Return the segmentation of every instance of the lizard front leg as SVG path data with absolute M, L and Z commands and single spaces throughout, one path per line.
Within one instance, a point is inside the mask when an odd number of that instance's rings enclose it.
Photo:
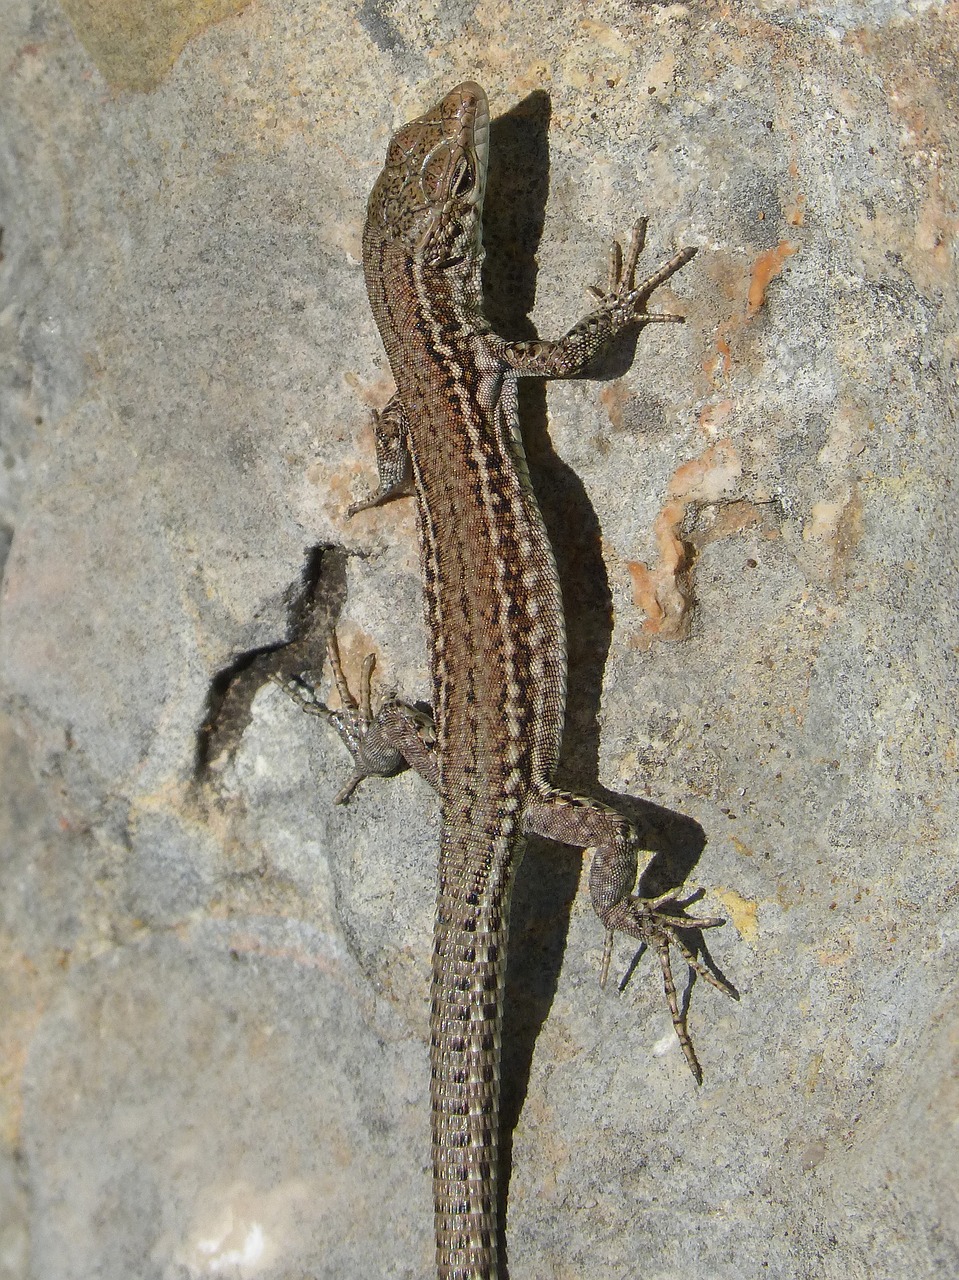
M 702 1083 L 702 1072 L 679 1006 L 672 970 L 670 947 L 676 947 L 691 968 L 714 987 L 737 1000 L 736 990 L 707 969 L 684 941 L 681 933 L 718 927 L 726 922 L 718 917 L 688 917 L 682 912 L 694 899 L 682 900 L 673 892 L 649 899 L 636 896 L 638 839 L 634 828 L 622 815 L 595 800 L 551 789 L 527 803 L 524 815 L 524 832 L 585 849 L 591 854 L 589 882 L 593 906 L 606 930 L 601 984 L 605 985 L 615 933 L 620 930 L 656 951 L 661 965 L 666 997 L 676 1034 L 696 1083 Z
M 373 411 L 373 421 L 379 484 L 378 489 L 366 498 L 348 507 L 347 515 L 352 516 L 360 511 L 374 507 L 398 497 L 408 496 L 413 492 L 412 462 L 409 450 L 406 412 L 398 393 L 394 394 L 382 411 Z
M 648 312 L 645 308 L 653 292 L 696 254 L 696 248 L 683 248 L 638 285 L 634 282 L 637 263 L 645 245 L 647 221 L 644 217 L 634 224 L 625 261 L 618 241 L 613 243 L 610 255 L 609 279 L 605 290 L 590 286 L 590 291 L 601 304 L 578 322 L 568 333 L 558 340 L 537 340 L 510 342 L 495 336 L 489 338 L 496 356 L 517 376 L 535 376 L 549 378 L 567 378 L 579 376 L 615 337 L 629 327 L 655 323 L 684 323 L 684 317 L 672 313 Z

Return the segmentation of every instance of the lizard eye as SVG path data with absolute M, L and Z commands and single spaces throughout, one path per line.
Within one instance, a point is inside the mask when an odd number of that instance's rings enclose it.
M 472 190 L 474 183 L 472 168 L 468 160 L 464 157 L 458 161 L 449 187 L 449 193 L 452 198 L 461 198 L 468 195 Z

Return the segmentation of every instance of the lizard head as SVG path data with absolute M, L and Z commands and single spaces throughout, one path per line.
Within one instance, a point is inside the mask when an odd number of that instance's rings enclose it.
M 480 254 L 482 204 L 486 177 L 489 130 L 489 108 L 484 90 L 473 82 L 460 84 L 420 117 L 397 130 L 390 142 L 385 165 L 370 196 L 363 244 L 368 261 L 377 259 L 383 250 L 392 247 L 406 256 L 414 252 L 436 267 L 453 266 Z

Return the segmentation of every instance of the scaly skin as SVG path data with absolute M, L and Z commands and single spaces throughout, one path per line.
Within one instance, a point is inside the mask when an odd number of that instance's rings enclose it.
M 497 1273 L 497 1193 L 501 1027 L 511 889 L 528 834 L 544 835 L 591 851 L 590 889 L 609 942 L 617 929 L 656 948 L 662 962 L 666 992 L 683 1049 L 698 1080 L 701 1073 L 678 1010 L 668 955 L 672 942 L 707 980 L 725 990 L 695 958 L 675 930 L 711 928 L 723 921 L 685 917 L 674 894 L 651 901 L 636 897 L 637 839 L 627 819 L 591 800 L 556 791 L 552 784 L 564 722 L 566 679 L 564 620 L 555 561 L 530 483 L 517 417 L 517 378 L 577 376 L 624 328 L 681 318 L 645 311 L 650 294 L 694 255 L 683 249 L 636 287 L 633 278 L 646 224 L 636 226 L 625 266 L 616 246 L 606 292 L 595 290 L 599 305 L 559 341 L 510 342 L 492 332 L 481 307 L 481 218 L 489 127 L 487 98 L 478 84 L 464 83 L 395 134 L 369 202 L 363 245 L 368 293 L 396 383 L 396 394 L 376 422 L 380 489 L 353 512 L 414 490 L 419 514 L 435 727 L 394 699 L 372 714 L 367 663 L 360 705 L 350 695 L 333 641 L 331 657 L 343 707 L 330 715 L 355 758 L 356 770 L 341 799 L 367 774 L 391 774 L 407 760 L 437 788 L 443 811 L 431 990 L 431 1090 L 437 1274 L 440 1280 L 495 1280 Z

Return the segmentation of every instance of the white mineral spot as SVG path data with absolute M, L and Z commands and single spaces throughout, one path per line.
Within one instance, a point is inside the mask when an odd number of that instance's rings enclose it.
M 227 1274 L 232 1280 L 252 1280 L 274 1269 L 282 1253 L 292 1244 L 291 1224 L 304 1200 L 307 1188 L 295 1178 L 269 1190 L 261 1190 L 241 1181 L 228 1186 L 209 1186 L 197 1198 L 193 1222 L 177 1258 L 195 1280 Z
M 264 1232 L 259 1223 L 254 1222 L 249 1226 L 239 1248 L 230 1247 L 230 1241 L 238 1233 L 232 1229 L 226 1237 L 221 1236 L 217 1238 L 198 1241 L 196 1247 L 198 1253 L 209 1255 L 209 1262 L 206 1269 L 210 1274 L 216 1274 L 233 1267 L 249 1267 L 260 1261 L 263 1257 L 265 1248 Z
M 664 1056 L 675 1048 L 678 1044 L 674 1030 L 670 1029 L 667 1033 L 656 1042 L 652 1051 L 654 1056 Z

